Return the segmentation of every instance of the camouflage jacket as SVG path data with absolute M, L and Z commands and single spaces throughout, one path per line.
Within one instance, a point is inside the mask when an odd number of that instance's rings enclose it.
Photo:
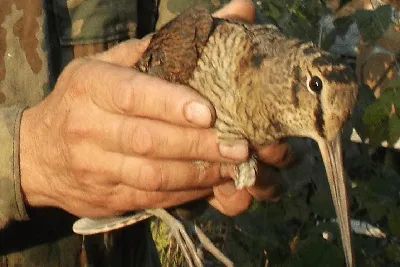
M 93 253 L 101 253 L 103 248 L 96 247 L 103 236 L 86 237 L 82 247 L 82 239 L 71 232 L 72 223 L 76 218 L 60 210 L 48 209 L 29 209 L 25 206 L 20 187 L 19 164 L 19 130 L 21 115 L 25 108 L 36 104 L 49 94 L 60 72 L 71 59 L 101 51 L 127 38 L 143 36 L 164 24 L 184 9 L 199 4 L 214 10 L 220 7 L 227 0 L 76 0 L 49 0 L 45 1 L 15 0 L 3 0 L 0 9 L 0 137 L 1 141 L 0 160 L 0 267 L 11 266 L 119 266 L 135 265 L 140 266 L 153 266 L 159 264 L 157 260 L 148 260 L 154 249 L 150 235 L 147 224 L 139 225 L 126 230 L 130 241 L 126 241 L 127 250 L 117 252 L 136 256 L 130 264 L 124 263 L 108 262 L 107 258 L 101 258 L 97 261 L 89 259 Z M 115 259 L 122 259 L 124 254 L 119 254 Z

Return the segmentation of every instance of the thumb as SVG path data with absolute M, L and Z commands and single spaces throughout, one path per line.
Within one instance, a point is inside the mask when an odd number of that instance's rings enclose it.
M 147 48 L 150 42 L 152 35 L 148 35 L 141 39 L 131 39 L 123 42 L 104 52 L 92 56 L 92 58 L 100 60 L 109 63 L 117 65 L 124 67 L 132 67 L 140 59 Z
M 224 7 L 217 11 L 212 15 L 215 17 L 229 19 L 235 19 L 250 23 L 254 23 L 255 19 L 255 6 L 252 0 L 233 0 L 228 4 L 224 6 Z

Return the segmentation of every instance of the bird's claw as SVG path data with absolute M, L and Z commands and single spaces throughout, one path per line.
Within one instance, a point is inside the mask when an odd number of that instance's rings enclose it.
M 185 228 L 181 222 L 170 214 L 164 209 L 152 209 L 147 211 L 160 219 L 166 223 L 169 227 L 173 236 L 174 236 L 178 244 L 181 249 L 189 267 L 202 267 L 204 266 L 200 257 L 197 253 L 196 247 L 190 237 L 187 233 Z
M 246 187 L 250 187 L 254 185 L 256 180 L 257 170 L 257 160 L 255 155 L 252 155 L 249 160 L 249 161 L 242 163 L 238 165 L 237 175 L 238 176 L 234 177 L 235 182 L 235 185 L 237 189 L 241 189 Z

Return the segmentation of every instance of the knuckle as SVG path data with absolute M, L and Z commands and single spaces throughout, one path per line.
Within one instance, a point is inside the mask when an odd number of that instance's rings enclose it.
M 114 206 L 113 200 L 117 194 L 119 197 L 120 195 L 116 189 L 119 185 L 112 185 L 108 184 L 96 183 L 94 176 L 87 176 L 86 179 L 82 179 L 80 184 L 81 192 L 85 192 L 85 196 L 82 196 L 82 200 L 92 207 L 103 208 L 111 212 L 114 211 L 114 212 L 118 210 L 118 206 Z M 120 204 L 121 206 L 121 199 Z
M 123 80 L 118 84 L 113 92 L 112 97 L 113 95 L 113 101 L 116 106 L 124 113 L 125 113 L 131 109 L 132 98 L 134 97 L 134 90 L 132 90 L 131 86 L 127 80 Z
M 72 61 L 71 63 L 67 65 L 65 69 L 61 74 L 56 86 L 60 84 L 67 84 L 70 89 L 69 92 L 71 96 L 76 97 L 83 94 L 87 88 L 85 86 L 87 81 L 89 81 L 88 77 L 92 76 L 88 73 L 92 70 L 91 61 L 87 58 L 80 58 Z
M 166 116 L 171 116 L 171 114 L 174 114 L 174 111 L 172 110 L 170 100 L 166 94 L 164 94 L 161 96 L 162 100 L 157 103 L 157 109 L 155 113 L 159 115 L 157 116 L 163 117 L 167 120 Z
M 80 70 L 84 67 L 88 60 L 84 58 L 77 58 L 72 61 L 66 66 L 64 70 L 61 74 L 59 78 L 60 79 L 66 78 L 66 76 L 70 76 L 73 80 L 76 76 L 80 76 L 81 71 Z
M 82 116 L 81 111 L 72 111 L 67 115 L 65 120 L 64 123 L 64 130 L 65 136 L 71 143 L 75 140 L 80 140 L 88 138 L 91 134 L 91 129 L 90 131 L 89 125 L 86 120 L 82 120 Z
M 104 186 L 100 186 L 95 184 L 91 184 L 88 190 L 86 191 L 88 191 L 90 195 L 90 199 L 89 200 L 92 206 L 104 208 L 110 212 L 115 210 L 110 200 L 112 195 L 111 192 L 110 188 L 105 188 Z
M 136 90 L 134 84 L 140 84 L 138 74 L 137 74 L 121 80 L 113 91 L 112 97 L 115 105 L 122 113 L 134 114 L 134 110 L 138 108 L 137 105 L 145 100 L 140 98 L 145 98 L 144 94 L 140 95 L 137 89 Z
M 193 131 L 193 133 L 189 135 L 189 139 L 187 143 L 188 145 L 189 154 L 197 158 L 203 154 L 204 145 L 202 141 L 201 143 L 201 135 L 199 131 Z
M 90 202 L 93 206 L 105 208 L 105 209 L 109 210 L 113 209 L 110 206 L 109 198 L 104 194 L 98 194 L 92 193 L 90 198 Z
M 133 150 L 137 154 L 143 156 L 148 156 L 153 155 L 156 151 L 154 139 L 153 135 L 149 129 L 145 125 L 139 124 L 134 125 L 130 130 L 126 129 L 125 125 L 121 125 L 121 139 L 120 137 L 121 143 L 121 148 L 125 148 L 128 150 Z
M 92 168 L 91 167 L 89 162 L 83 157 L 82 156 L 79 149 L 70 149 L 71 152 L 69 156 L 69 166 L 71 171 L 75 176 L 76 177 L 80 177 L 80 178 L 76 180 L 81 181 L 85 184 L 86 179 L 84 178 L 90 173 Z
M 68 174 L 73 179 L 82 184 L 90 186 L 90 183 L 93 183 L 101 178 L 99 170 L 101 168 L 103 168 L 103 166 L 100 167 L 97 161 L 92 159 L 94 158 L 86 152 L 90 149 L 88 149 L 88 144 L 82 142 L 75 144 L 68 144 L 66 153 L 64 153 L 65 161 L 67 165 L 67 169 L 65 171 L 69 172 Z
M 164 178 L 163 171 L 159 168 L 152 164 L 142 164 L 139 169 L 138 174 L 138 182 L 139 186 L 142 190 L 149 191 L 159 191 L 165 186 L 164 183 Z

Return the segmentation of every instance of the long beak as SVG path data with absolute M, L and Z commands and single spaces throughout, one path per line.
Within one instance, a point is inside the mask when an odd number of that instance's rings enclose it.
M 332 196 L 339 226 L 347 267 L 351 267 L 355 266 L 352 248 L 351 232 L 350 227 L 350 220 L 346 182 L 344 173 L 342 153 L 341 134 L 339 134 L 336 138 L 330 142 L 324 139 L 317 140 L 319 146 L 326 170 Z

